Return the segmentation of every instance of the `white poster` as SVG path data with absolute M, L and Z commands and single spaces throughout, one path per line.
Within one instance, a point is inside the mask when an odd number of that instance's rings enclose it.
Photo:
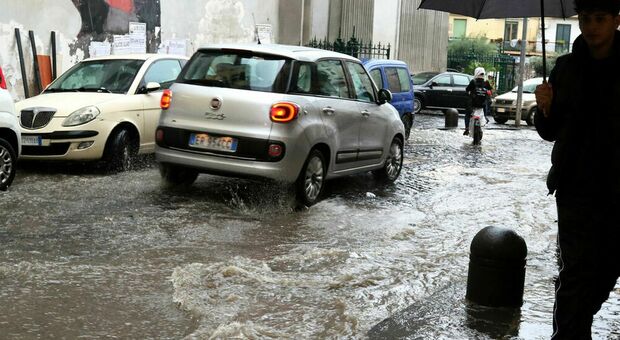
M 129 29 L 130 47 L 131 53 L 146 53 L 146 23 L 130 22 L 129 25 Z
M 162 42 L 160 47 L 158 53 L 167 54 L 171 54 L 187 56 L 187 41 L 184 39 L 169 39 L 171 40 L 166 40 Z
M 90 57 L 106 56 L 111 54 L 111 44 L 108 42 L 102 42 L 92 41 L 89 46 L 89 53 Z
M 257 39 L 259 40 L 261 44 L 269 44 L 273 43 L 273 30 L 271 25 L 269 24 L 256 24 L 256 29 Z
M 131 41 L 129 36 L 127 35 L 114 35 L 114 40 L 112 44 L 112 54 L 116 55 L 129 54 L 132 52 L 131 47 Z

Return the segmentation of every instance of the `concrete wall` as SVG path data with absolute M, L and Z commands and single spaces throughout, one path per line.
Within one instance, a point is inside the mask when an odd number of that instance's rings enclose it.
M 35 37 L 35 47 L 39 55 L 51 55 L 50 39 L 51 31 L 56 31 L 58 67 L 59 71 L 67 69 L 83 57 L 82 51 L 72 51 L 72 45 L 81 28 L 82 24 L 78 10 L 71 1 L 45 0 L 22 0 L 20 1 L 3 1 L 0 12 L 0 67 L 2 68 L 7 81 L 7 87 L 14 99 L 23 98 L 23 92 L 22 79 L 14 29 L 19 27 L 27 75 L 33 75 L 33 63 L 32 50 L 28 35 L 28 30 L 33 30 Z M 30 93 L 34 90 L 30 79 Z M 46 7 L 45 11 L 35 9 L 41 9 Z
M 401 0 L 400 21 L 398 44 L 398 53 L 396 58 L 404 61 L 408 63 L 412 72 L 431 71 L 444 71 L 447 65 L 448 23 L 448 13 L 428 10 L 417 10 L 421 0 Z
M 572 44 L 577 37 L 581 34 L 577 17 L 573 17 L 565 19 L 557 18 L 545 18 L 545 24 L 546 28 L 545 35 L 545 39 L 548 43 L 546 45 L 547 52 L 551 52 L 555 51 L 555 43 L 556 35 L 558 24 L 562 24 L 571 25 L 570 50 L 572 50 Z M 542 52 L 542 34 L 539 29 L 536 39 L 537 40 L 536 49 L 538 52 Z
M 449 14 L 449 37 L 453 37 L 453 27 L 454 19 L 463 19 L 467 20 L 466 29 L 466 37 L 471 37 L 484 36 L 489 39 L 504 39 L 505 24 L 506 20 L 511 21 L 518 22 L 518 39 L 521 39 L 522 33 L 523 19 L 488 19 L 476 20 L 476 19 L 459 15 Z M 535 41 L 538 33 L 539 19 L 537 18 L 529 18 L 528 22 L 527 41 Z
M 109 0 L 9 0 L 2 3 L 0 13 L 0 64 L 7 79 L 9 91 L 16 100 L 24 99 L 24 93 L 14 30 L 20 28 L 30 95 L 34 93 L 33 81 L 34 77 L 32 51 L 28 38 L 28 30 L 34 30 L 37 54 L 42 55 L 51 55 L 50 34 L 52 30 L 56 32 L 57 49 L 57 69 L 59 74 L 90 55 L 88 47 L 93 42 L 113 42 L 113 34 L 128 34 L 128 22 L 142 22 L 147 24 L 146 52 L 157 52 L 164 41 L 177 40 L 186 42 L 185 54 L 190 55 L 200 46 L 211 43 L 234 42 L 256 42 L 256 33 L 255 24 L 272 25 L 272 42 L 278 42 L 280 30 L 279 21 L 280 3 L 292 3 L 297 0 L 133 0 L 129 1 Z M 297 23 L 295 27 L 299 27 L 299 17 L 295 18 L 295 11 L 282 14 Z M 119 7 L 128 4 L 125 8 Z
M 235 42 L 256 42 L 255 24 L 271 24 L 273 32 L 273 41 L 278 41 L 279 33 L 278 0 L 166 0 L 161 0 L 161 42 L 172 39 L 186 39 L 188 44 L 188 55 L 192 54 L 196 49 L 207 44 Z M 285 2 L 296 2 L 289 0 Z
M 308 28 L 304 32 L 305 42 L 316 37 L 319 40 L 324 39 L 328 37 L 328 26 L 329 18 L 330 0 L 304 0 L 311 5 L 308 6 L 305 12 L 308 13 L 303 21 L 308 23 Z
M 372 40 L 374 44 L 381 43 L 381 45 L 391 45 L 391 58 L 394 59 L 398 54 L 398 48 L 397 44 L 399 31 L 400 7 L 400 0 L 383 0 L 379 1 L 375 1 L 374 8 L 373 33 Z
M 284 44 L 295 45 L 299 45 L 302 39 L 300 34 L 301 30 L 302 16 L 302 4 L 303 0 L 281 0 L 278 6 L 279 34 L 278 42 Z

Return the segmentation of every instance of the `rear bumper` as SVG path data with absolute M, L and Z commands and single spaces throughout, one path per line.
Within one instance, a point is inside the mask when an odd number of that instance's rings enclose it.
M 236 152 L 215 151 L 200 149 L 189 146 L 189 137 L 192 131 L 183 129 L 160 126 L 157 134 L 163 133 L 163 138 L 158 138 L 155 153 L 158 162 L 192 168 L 200 172 L 221 175 L 237 177 L 266 178 L 293 183 L 297 178 L 305 159 L 306 151 L 301 149 L 299 144 L 290 139 L 281 141 L 276 141 L 265 139 L 231 136 L 238 139 Z M 282 155 L 278 157 L 269 157 L 268 150 L 270 144 L 279 144 L 283 150 Z
M 191 168 L 203 173 L 235 177 L 261 178 L 265 178 L 292 183 L 297 179 L 301 167 L 291 161 L 285 156 L 283 160 L 276 162 L 268 162 L 226 157 L 221 155 L 177 149 L 168 148 L 157 146 L 155 150 L 156 160 L 161 163 Z
M 491 109 L 492 116 L 495 118 L 499 118 L 514 119 L 516 118 L 516 108 L 514 107 L 496 106 L 492 106 Z M 521 115 L 522 119 L 526 119 L 528 115 L 530 108 L 524 107 L 523 107 L 521 111 Z

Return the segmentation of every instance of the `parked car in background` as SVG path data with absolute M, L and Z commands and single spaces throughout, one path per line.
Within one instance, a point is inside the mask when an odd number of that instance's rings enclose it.
M 63 74 L 46 88 L 41 94 L 19 102 L 16 105 L 21 127 L 23 149 L 22 154 L 23 159 L 36 160 L 78 160 L 82 161 L 101 160 L 111 170 L 125 170 L 131 167 L 132 162 L 137 154 L 154 152 L 155 144 L 154 137 L 161 110 L 159 106 L 162 90 L 167 88 L 176 79 L 187 59 L 181 56 L 144 54 L 140 55 L 119 55 L 94 58 L 81 61 Z
M 473 78 L 473 76 L 467 74 L 455 72 L 422 72 L 412 76 L 414 86 L 415 102 L 415 113 L 427 108 L 432 109 L 439 109 L 443 110 L 453 108 L 461 112 L 467 109 L 469 105 L 470 99 L 465 90 L 466 87 Z
M 516 119 L 518 87 L 514 87 L 511 91 L 498 96 L 494 99 L 491 105 L 491 110 L 495 121 L 501 124 L 505 123 L 510 119 Z M 534 118 L 537 107 L 534 91 L 538 85 L 542 84 L 543 78 L 533 78 L 523 82 L 522 107 L 521 119 L 526 121 L 527 125 L 534 125 Z
M 344 54 L 298 46 L 229 44 L 212 46 L 199 49 L 184 68 L 177 81 L 162 96 L 162 114 L 156 136 L 157 143 L 156 156 L 163 180 L 173 185 L 188 185 L 194 182 L 200 172 L 226 176 L 267 178 L 295 185 L 297 202 L 307 206 L 317 202 L 324 187 L 325 180 L 355 173 L 373 171 L 381 179 L 394 182 L 400 174 L 403 160 L 404 126 L 396 109 L 388 103 L 392 96 L 387 89 L 376 90 L 372 80 L 359 60 Z
M 11 96 L 5 86 L 1 74 L 0 77 L 0 92 L 0 191 L 6 191 L 14 179 L 16 172 L 16 164 L 21 152 L 21 137 L 17 118 L 15 113 L 14 102 Z
M 414 99 L 413 84 L 410 75 L 409 68 L 405 62 L 396 60 L 375 59 L 377 60 L 369 60 L 362 62 L 365 66 L 378 88 L 387 88 L 392 94 L 392 99 L 390 102 L 398 111 L 405 128 L 405 139 L 409 138 L 410 132 L 414 118 L 413 114 L 414 110 Z

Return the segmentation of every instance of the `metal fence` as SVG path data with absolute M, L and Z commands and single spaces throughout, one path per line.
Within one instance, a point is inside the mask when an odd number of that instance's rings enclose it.
M 389 59 L 390 57 L 391 48 L 390 44 L 382 45 L 379 43 L 375 45 L 372 42 L 366 43 L 359 41 L 353 36 L 345 43 L 341 38 L 337 38 L 334 42 L 331 42 L 326 39 L 322 40 L 318 40 L 315 38 L 308 42 L 305 46 L 310 47 L 333 51 L 346 54 L 361 59 Z
M 504 54 L 492 54 L 488 55 L 472 54 L 449 54 L 447 65 L 449 69 L 454 69 L 460 72 L 466 72 L 474 65 L 485 65 L 494 72 L 495 76 L 496 91 L 499 93 L 510 91 L 515 86 L 516 80 L 516 71 L 517 67 L 515 59 L 511 56 Z

